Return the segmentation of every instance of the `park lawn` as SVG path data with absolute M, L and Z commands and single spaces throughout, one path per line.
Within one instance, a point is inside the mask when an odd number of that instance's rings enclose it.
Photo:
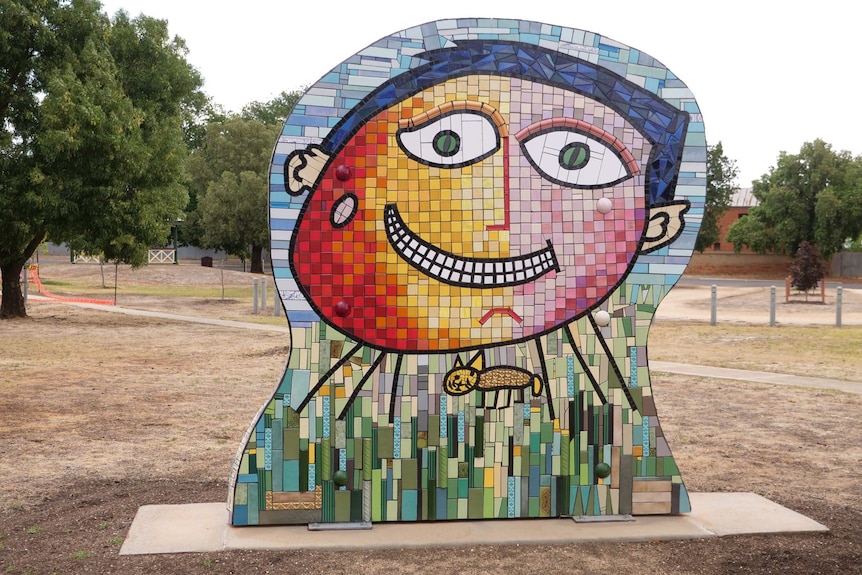
M 658 321 L 651 328 L 648 341 L 649 358 L 655 360 L 817 377 L 862 382 L 862 326 L 846 326 L 839 328 L 823 325 L 811 326 L 784 325 L 773 327 L 760 325 L 721 323 L 713 327 L 707 323 Z

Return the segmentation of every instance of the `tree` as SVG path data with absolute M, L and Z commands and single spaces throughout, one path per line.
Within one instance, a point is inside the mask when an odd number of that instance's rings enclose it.
M 789 270 L 791 278 L 791 286 L 798 290 L 806 293 L 806 300 L 808 291 L 818 286 L 820 281 L 826 276 L 828 269 L 822 260 L 818 248 L 806 241 L 800 242 L 800 244 Z
M 182 224 L 177 229 L 177 238 L 180 245 L 204 246 L 203 237 L 204 231 L 201 225 L 198 196 L 205 192 L 205 187 L 199 190 L 190 175 L 188 162 L 196 154 L 202 153 L 205 144 L 207 128 L 210 124 L 223 123 L 228 119 L 228 113 L 219 105 L 208 101 L 206 105 L 193 111 L 185 127 L 185 139 L 189 154 L 187 158 L 186 173 L 188 177 L 188 202 L 185 208 L 185 218 Z
M 705 210 L 700 230 L 695 243 L 695 249 L 701 253 L 720 239 L 719 222 L 722 216 L 729 206 L 736 186 L 735 182 L 738 172 L 735 161 L 727 158 L 724 153 L 722 144 L 720 140 L 716 145 L 708 147 L 707 162 L 707 180 Z
M 248 120 L 235 116 L 224 122 L 210 124 L 207 129 L 203 147 L 194 151 L 189 159 L 188 166 L 198 201 L 198 209 L 194 217 L 203 231 L 201 239 L 203 247 L 222 249 L 245 260 L 250 258 L 252 273 L 263 273 L 262 251 L 268 244 L 268 222 L 267 213 L 268 181 L 267 174 L 272 152 L 279 130 L 277 126 L 268 126 L 257 120 Z
M 0 318 L 26 317 L 19 277 L 24 265 L 44 239 L 68 243 L 72 249 L 104 254 L 107 259 L 137 265 L 145 264 L 147 247 L 166 238 L 172 222 L 181 214 L 187 198 L 182 182 L 184 156 L 183 127 L 186 107 L 200 98 L 201 77 L 185 60 L 185 48 L 180 38 L 168 38 L 166 22 L 142 16 L 133 20 L 120 11 L 112 24 L 97 0 L 5 0 L 0 17 L 0 254 L 3 291 Z
M 269 101 L 265 102 L 254 101 L 246 105 L 240 114 L 242 118 L 249 120 L 257 120 L 269 126 L 281 126 L 284 122 L 304 92 L 304 89 L 287 92 L 284 91 L 276 97 Z
M 835 152 L 829 144 L 819 139 L 803 144 L 799 154 L 793 155 L 781 152 L 776 166 L 754 183 L 752 193 L 759 201 L 759 205 L 751 209 L 747 217 L 741 219 L 731 227 L 727 237 L 738 251 L 745 244 L 760 253 L 769 252 L 795 254 L 803 240 L 815 245 L 826 260 L 836 252 L 842 250 L 845 242 L 862 234 L 862 158 L 854 157 L 847 151 Z
M 186 237 L 191 237 L 203 247 L 222 249 L 245 260 L 250 258 L 252 273 L 263 273 L 262 251 L 268 244 L 269 236 L 267 210 L 268 179 L 267 175 L 274 146 L 282 124 L 303 93 L 299 91 L 284 92 L 269 102 L 253 102 L 244 107 L 241 114 L 211 122 L 207 127 L 202 143 L 189 157 L 188 170 L 191 176 L 190 195 L 196 203 L 196 209 L 190 212 L 184 227 L 190 232 Z
M 238 174 L 225 170 L 218 180 L 210 184 L 201 203 L 201 224 L 204 230 L 204 240 L 208 245 L 222 249 L 229 253 L 239 256 L 243 261 L 251 259 L 251 273 L 263 273 L 262 251 L 268 244 L 269 236 L 267 210 L 268 180 L 265 175 L 255 171 L 243 171 Z

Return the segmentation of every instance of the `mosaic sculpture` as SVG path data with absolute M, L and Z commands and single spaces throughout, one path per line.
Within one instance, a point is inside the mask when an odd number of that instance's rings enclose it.
M 644 53 L 591 32 L 519 20 L 453 19 L 424 24 L 385 37 L 340 64 L 308 89 L 284 125 L 270 166 L 270 217 L 274 277 L 290 323 L 292 348 L 282 380 L 247 432 L 233 465 L 229 497 L 232 525 L 441 520 L 677 513 L 690 511 L 688 494 L 656 416 L 647 361 L 647 333 L 657 306 L 688 264 L 704 208 L 706 147 L 702 118 L 690 90 L 660 63 Z

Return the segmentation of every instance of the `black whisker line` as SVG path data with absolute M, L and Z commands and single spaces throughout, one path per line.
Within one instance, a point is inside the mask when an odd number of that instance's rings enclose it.
M 389 417 L 389 423 L 394 424 L 394 412 L 398 389 L 398 384 L 403 357 L 403 354 L 398 354 L 395 367 L 393 374 L 393 381 L 390 400 Z
M 598 395 L 600 400 L 603 405 L 607 403 L 607 399 L 602 390 L 599 384 L 592 373 L 585 359 L 576 345 L 573 335 L 568 325 L 564 327 L 566 334 L 570 341 L 570 345 L 584 372 L 591 384 L 594 390 Z
M 359 393 L 369 378 L 377 369 L 386 356 L 386 352 L 382 352 L 372 364 L 369 369 L 364 375 L 352 393 L 345 407 L 337 419 L 341 420 L 345 418 L 350 408 L 356 399 Z
M 543 350 L 540 339 L 536 338 L 535 340 L 541 365 L 542 375 L 545 389 L 549 412 L 550 419 L 553 421 L 556 417 L 552 399 L 546 363 Z
M 592 326 L 596 336 L 608 359 L 611 367 L 616 375 L 628 402 L 630 406 L 634 411 L 639 411 L 635 403 L 628 386 L 623 377 L 618 365 L 613 356 L 606 341 L 602 335 L 600 329 L 592 315 L 587 315 Z
M 317 383 L 309 392 L 296 410 L 300 414 L 314 396 L 330 377 L 351 358 L 355 352 L 361 348 L 363 344 L 359 342 L 344 356 L 332 367 L 325 373 Z

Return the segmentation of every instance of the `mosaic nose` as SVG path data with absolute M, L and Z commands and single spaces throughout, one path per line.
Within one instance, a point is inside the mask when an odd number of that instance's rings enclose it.
M 509 230 L 511 221 L 510 216 L 510 210 L 511 192 L 512 184 L 510 175 L 509 146 L 508 137 L 504 138 L 502 149 L 499 154 L 502 164 L 502 188 L 498 185 L 493 187 L 493 196 L 495 203 L 499 202 L 501 206 L 500 210 L 495 210 L 493 222 L 486 225 L 486 229 L 490 231 L 497 230 Z M 516 180 L 515 184 L 517 188 L 518 183 Z

